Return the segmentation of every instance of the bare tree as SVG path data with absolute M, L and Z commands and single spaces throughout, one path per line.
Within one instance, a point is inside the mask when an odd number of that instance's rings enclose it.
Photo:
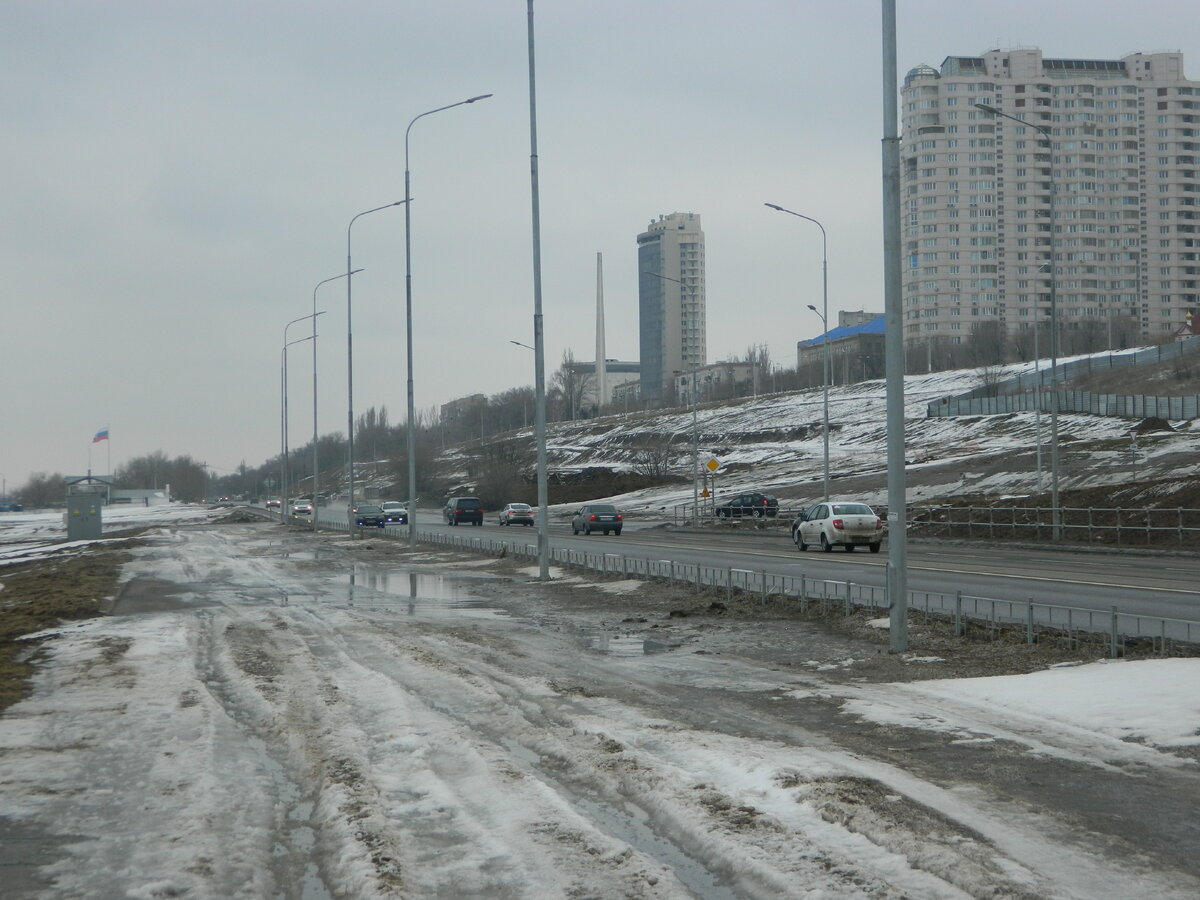
M 581 364 L 577 362 L 571 349 L 568 348 L 564 351 L 560 368 L 553 374 L 552 385 L 564 407 L 561 419 L 574 419 L 579 412 L 583 410 L 583 397 L 590 390 L 593 380 L 593 374 L 581 370 Z
M 671 474 L 674 460 L 676 455 L 672 448 L 672 438 L 669 436 L 664 439 L 658 439 L 634 451 L 631 458 L 631 465 L 634 472 L 644 477 L 659 480 L 664 479 Z

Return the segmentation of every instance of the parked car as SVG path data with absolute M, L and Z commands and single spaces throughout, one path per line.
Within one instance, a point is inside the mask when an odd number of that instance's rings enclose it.
M 384 518 L 384 512 L 380 506 L 372 504 L 359 504 L 352 508 L 353 519 L 355 526 L 360 527 L 372 526 L 383 527 L 385 523 Z
M 796 517 L 791 526 L 793 540 L 800 551 L 805 551 L 810 544 L 819 544 L 827 553 L 840 544 L 849 553 L 857 546 L 865 545 L 874 553 L 879 552 L 884 532 L 884 523 L 868 504 L 857 502 L 830 501 L 814 505 Z
M 278 498 L 268 498 L 265 505 L 267 509 L 276 508 L 276 509 L 281 508 L 281 500 Z
M 20 503 L 13 501 L 0 501 L 0 512 L 10 512 L 23 511 L 23 507 Z
M 447 525 L 457 525 L 464 522 L 481 526 L 483 522 L 483 508 L 482 503 L 478 498 L 470 497 L 451 497 L 447 501 L 443 509 L 444 520 Z
M 535 524 L 534 512 L 531 506 L 525 503 L 509 503 L 499 512 L 499 525 L 512 525 L 517 524 L 531 526 Z
M 775 517 L 778 512 L 778 501 L 775 496 L 759 492 L 748 492 L 739 495 L 715 507 L 716 518 L 747 517 L 760 518 L 764 516 Z
M 581 532 L 589 536 L 594 530 L 598 530 L 607 536 L 611 530 L 618 537 L 621 533 L 624 519 L 615 506 L 608 504 L 591 504 L 581 507 L 575 514 L 572 521 L 572 532 L 577 535 Z
M 385 524 L 408 524 L 408 512 L 404 503 L 397 501 L 385 501 L 381 505 L 385 518 Z
M 311 502 L 304 500 L 298 500 L 293 503 L 292 508 L 292 516 L 311 516 L 313 512 L 313 506 Z

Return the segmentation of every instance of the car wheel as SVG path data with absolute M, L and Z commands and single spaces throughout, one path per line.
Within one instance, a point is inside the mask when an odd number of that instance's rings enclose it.
M 579 532 L 578 528 L 573 524 L 572 527 L 572 531 L 573 535 L 578 536 Z
M 621 535 L 621 529 L 616 529 L 615 528 L 614 533 L 617 537 Z
M 584 527 L 584 533 L 586 536 L 590 536 L 592 532 L 591 526 L 589 525 L 588 525 Z
M 879 542 L 875 542 L 868 545 L 871 553 L 879 553 L 881 545 Z
M 760 508 L 755 508 L 752 514 L 754 518 L 762 518 L 763 514 L 763 510 Z
M 793 533 L 793 540 L 796 545 L 799 552 L 804 552 L 807 548 L 807 544 L 802 539 L 800 530 L 796 529 Z
M 823 531 L 820 537 L 821 542 L 822 550 L 826 552 L 831 552 L 833 548 L 832 543 L 831 545 Z

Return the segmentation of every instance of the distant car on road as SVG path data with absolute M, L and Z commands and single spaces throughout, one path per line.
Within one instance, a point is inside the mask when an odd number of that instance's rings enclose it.
M 281 500 L 277 498 L 268 498 L 265 505 L 267 509 L 276 508 L 281 508 Z
M 760 518 L 764 516 L 775 517 L 778 512 L 778 501 L 775 496 L 759 492 L 746 492 L 716 506 L 715 511 L 717 518 L 749 517 Z
M 359 504 L 352 509 L 354 525 L 360 527 L 374 526 L 383 527 L 385 523 L 385 516 L 383 510 L 380 506 L 372 504 Z
M 0 501 L 0 512 L 10 512 L 23 511 L 23 507 L 21 504 L 14 501 Z
M 385 524 L 408 524 L 408 512 L 404 503 L 397 501 L 385 501 L 381 505 L 385 518 Z
M 623 517 L 614 505 L 608 504 L 588 504 L 579 509 L 575 514 L 572 521 L 572 528 L 573 534 L 578 535 L 581 531 L 588 536 L 594 531 L 600 531 L 606 536 L 611 530 L 616 536 L 620 536 L 623 525 Z
M 533 526 L 535 522 L 533 508 L 527 503 L 509 503 L 499 512 L 499 525 L 512 525 L 517 524 L 529 526 Z
M 292 508 L 292 515 L 306 517 L 313 515 L 313 506 L 310 501 L 300 500 L 293 503 Z
M 830 501 L 813 505 L 794 519 L 791 527 L 793 540 L 800 551 L 805 551 L 810 544 L 819 544 L 824 551 L 829 552 L 836 546 L 843 546 L 847 552 L 853 551 L 856 546 L 865 545 L 874 553 L 879 552 L 884 531 L 884 523 L 868 504 L 858 502 Z
M 446 524 L 456 526 L 464 522 L 482 526 L 483 522 L 483 508 L 482 503 L 477 497 L 450 497 L 443 508 L 443 515 Z

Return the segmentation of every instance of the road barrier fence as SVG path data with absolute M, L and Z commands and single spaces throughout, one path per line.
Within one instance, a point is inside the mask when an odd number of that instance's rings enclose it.
M 1114 606 L 1108 610 L 974 596 L 962 593 L 908 590 L 908 612 L 952 623 L 955 635 L 964 636 L 969 625 L 995 639 L 1003 631 L 1023 628 L 1026 642 L 1035 643 L 1043 633 L 1055 633 L 1074 646 L 1082 639 L 1103 640 L 1110 658 L 1121 657 L 1135 644 L 1159 656 L 1170 655 L 1181 644 L 1200 644 L 1200 621 L 1145 615 L 1123 611 Z M 824 614 L 850 615 L 857 609 L 876 610 L 888 615 L 889 605 L 886 587 L 770 572 L 766 568 L 752 569 L 636 557 L 606 548 L 597 550 L 560 547 L 550 549 L 550 561 L 557 565 L 594 571 L 603 575 L 645 579 L 694 587 L 697 594 L 705 590 L 723 593 L 728 603 L 737 595 L 758 598 L 760 603 L 781 602 L 797 604 L 803 612 L 814 608 Z M 535 561 L 539 558 L 537 544 L 482 535 L 472 536 L 452 531 L 421 530 L 416 534 L 419 543 L 487 555 L 503 554 Z M 355 533 L 384 539 L 407 540 L 407 527 L 399 528 L 355 528 Z M 320 522 L 321 527 L 346 532 L 351 530 L 346 522 Z

